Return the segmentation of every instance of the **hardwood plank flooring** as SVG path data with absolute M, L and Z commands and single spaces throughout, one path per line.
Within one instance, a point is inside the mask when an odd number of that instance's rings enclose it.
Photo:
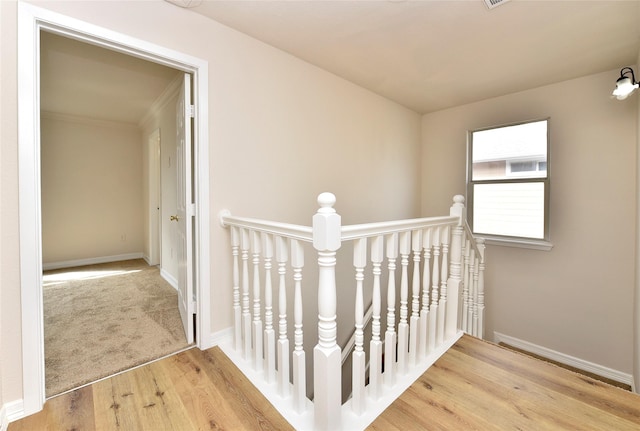
M 640 396 L 551 364 L 469 336 L 464 336 L 369 426 L 369 430 L 400 431 L 423 430 L 461 431 L 472 430 L 520 430 L 543 431 L 550 430 L 621 431 L 640 430 Z M 47 402 L 42 412 L 10 424 L 8 431 L 98 431 L 288 430 L 292 428 L 218 347 L 204 351 L 192 349 L 54 398 Z
M 631 385 L 624 383 L 608 378 L 573 367 L 553 360 L 519 348 L 509 345 L 505 343 L 501 342 L 499 345 L 518 352 L 544 361 L 549 362 L 566 369 L 582 374 L 586 375 L 614 386 L 624 389 L 628 391 L 632 391 Z
M 56 397 L 46 402 L 43 411 L 10 424 L 7 431 L 148 431 L 235 430 L 292 430 L 291 426 L 252 385 L 218 347 L 204 351 L 192 349 Z
M 591 378 L 469 336 L 464 336 L 372 424 L 370 430 L 555 430 L 582 430 L 615 431 L 640 430 L 640 396 Z

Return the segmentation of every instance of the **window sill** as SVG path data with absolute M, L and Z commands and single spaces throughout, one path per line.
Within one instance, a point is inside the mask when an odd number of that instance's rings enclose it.
M 545 251 L 549 251 L 553 248 L 553 244 L 549 241 L 532 239 L 510 238 L 476 235 L 485 239 L 485 244 L 492 245 L 510 247 L 521 248 Z

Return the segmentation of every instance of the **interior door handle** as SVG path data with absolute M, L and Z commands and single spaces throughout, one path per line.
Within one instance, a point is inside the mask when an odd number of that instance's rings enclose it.
M 179 217 L 176 215 L 171 215 L 170 217 L 170 221 L 179 221 Z

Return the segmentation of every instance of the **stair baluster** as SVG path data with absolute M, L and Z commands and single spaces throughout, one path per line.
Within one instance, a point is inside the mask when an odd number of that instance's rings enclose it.
M 273 243 L 272 236 L 266 233 L 262 233 L 262 240 L 264 261 L 265 277 L 265 317 L 264 340 L 264 367 L 266 375 L 266 381 L 270 383 L 274 382 L 276 377 L 275 350 L 275 332 L 273 328 L 273 318 L 272 303 L 273 299 L 271 274 L 273 251 Z
M 243 359 L 248 360 L 251 356 L 252 349 L 251 330 L 251 318 L 250 309 L 249 286 L 250 282 L 249 277 L 248 261 L 250 245 L 249 234 L 249 229 L 242 229 L 241 245 L 242 255 L 241 257 L 242 261 L 242 327 L 243 331 L 242 335 L 243 339 Z
M 258 371 L 262 370 L 264 366 L 263 357 L 263 335 L 261 313 L 261 296 L 260 265 L 261 246 L 260 233 L 256 231 L 252 231 L 252 241 L 253 263 L 253 318 L 252 331 L 254 368 Z
M 400 312 L 400 321 L 398 327 L 398 364 L 397 369 L 399 374 L 406 374 L 408 371 L 408 358 L 409 336 L 408 313 L 408 268 L 410 248 L 410 231 L 400 232 L 399 239 L 399 249 L 401 257 L 401 279 Z
M 420 357 L 424 359 L 430 351 L 428 343 L 428 336 L 429 308 L 430 304 L 429 300 L 430 296 L 431 270 L 431 243 L 432 227 L 424 230 L 422 245 L 423 245 L 423 275 L 422 279 L 423 283 L 422 290 L 423 295 L 422 300 L 422 307 L 420 315 Z
M 447 290 L 449 262 L 448 263 L 449 247 L 449 240 L 450 230 L 448 226 L 442 228 L 442 233 L 440 237 L 441 241 L 442 254 L 440 280 L 441 280 L 440 293 L 438 304 L 437 329 L 437 337 L 436 341 L 437 345 L 441 345 L 444 340 L 445 318 L 447 299 Z
M 416 365 L 418 357 L 419 322 L 420 304 L 420 293 L 421 283 L 420 274 L 422 231 L 416 230 L 412 232 L 412 240 L 413 264 L 412 287 L 412 299 L 410 323 L 409 365 L 413 367 Z
M 279 285 L 278 299 L 279 323 L 278 327 L 279 335 L 277 345 L 278 386 L 278 392 L 281 397 L 286 397 L 290 394 L 289 373 L 290 368 L 289 353 L 289 340 L 287 334 L 287 305 L 286 282 L 286 265 L 288 261 L 288 244 L 286 239 L 281 236 L 276 236 L 275 241 L 276 255 L 276 259 L 278 263 Z
M 383 236 L 379 235 L 372 238 L 371 245 L 371 259 L 373 267 L 372 317 L 372 339 L 370 343 L 369 391 L 369 395 L 375 400 L 379 399 L 382 393 L 382 370 L 383 344 L 380 336 L 381 332 L 381 265 L 383 260 L 384 250 Z
M 302 269 L 304 265 L 304 252 L 300 243 L 296 240 L 291 240 L 291 263 L 293 268 L 294 278 L 294 335 L 293 370 L 293 385 L 294 389 L 293 400 L 294 410 L 299 413 L 305 412 L 306 404 L 306 370 L 305 353 L 303 349 L 303 313 L 302 290 Z
M 356 415 L 360 415 L 364 412 L 366 399 L 365 394 L 366 355 L 364 351 L 364 298 L 363 291 L 364 271 L 367 260 L 367 238 L 362 238 L 354 241 L 354 254 L 353 258 L 356 275 L 355 326 L 355 345 L 352 357 L 352 410 Z
M 231 230 L 232 260 L 233 305 L 234 315 L 234 346 L 237 351 L 241 351 L 242 347 L 242 333 L 241 314 L 242 312 L 240 302 L 240 285 L 239 262 L 239 250 L 240 246 L 239 229 L 234 226 Z
M 469 325 L 468 311 L 470 306 L 469 299 L 470 275 L 469 277 L 470 257 L 471 249 L 470 242 L 466 235 L 463 232 L 463 244 L 464 244 L 462 273 L 463 273 L 463 290 L 462 297 L 463 301 L 461 313 L 461 327 L 464 331 L 468 331 Z
M 441 228 L 435 228 L 433 232 L 432 277 L 432 285 L 431 302 L 429 318 L 429 351 L 432 351 L 437 345 L 437 324 L 439 293 L 438 295 L 440 276 L 440 267 L 439 263 L 440 249 L 440 242 Z
M 385 349 L 384 372 L 384 382 L 387 387 L 391 387 L 395 384 L 396 376 L 396 357 L 397 339 L 395 330 L 396 320 L 395 310 L 396 298 L 396 280 L 395 276 L 396 264 L 396 260 L 398 256 L 398 233 L 393 233 L 386 236 L 386 255 L 388 263 L 387 309 L 387 329 L 385 333 Z

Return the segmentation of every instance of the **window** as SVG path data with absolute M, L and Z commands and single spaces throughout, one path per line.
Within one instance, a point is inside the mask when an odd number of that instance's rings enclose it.
M 522 241 L 546 242 L 549 238 L 548 231 L 549 176 L 548 167 L 548 120 L 537 121 L 472 131 L 469 135 L 468 207 L 470 224 L 474 233 L 487 236 L 496 240 L 504 240 L 511 243 Z

